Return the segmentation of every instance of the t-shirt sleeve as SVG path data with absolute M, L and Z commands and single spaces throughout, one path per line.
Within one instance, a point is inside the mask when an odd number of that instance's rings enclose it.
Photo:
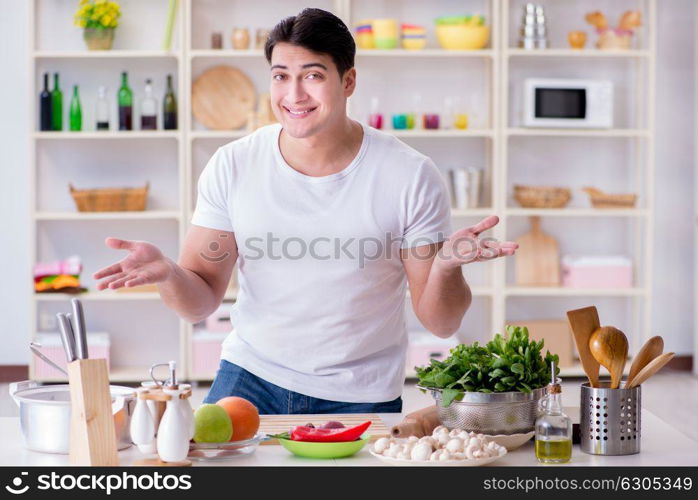
M 231 218 L 231 201 L 230 197 L 232 172 L 232 166 L 228 157 L 229 153 L 219 148 L 208 162 L 201 174 L 198 181 L 198 191 L 195 211 L 190 222 L 195 225 L 218 230 L 233 232 L 233 222 Z
M 427 159 L 420 167 L 414 180 L 411 184 L 407 194 L 406 206 L 407 210 L 401 248 L 410 248 L 444 241 L 451 233 L 450 198 L 445 180 L 432 160 Z

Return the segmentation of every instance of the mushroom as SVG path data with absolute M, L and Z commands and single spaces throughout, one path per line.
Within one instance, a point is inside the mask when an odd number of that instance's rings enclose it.
M 429 460 L 429 459 L 432 454 L 432 448 L 430 444 L 426 443 L 420 443 L 416 445 L 411 451 L 410 458 L 416 461 L 425 461 Z
M 437 450 L 433 452 L 429 458 L 429 461 L 438 461 L 439 458 L 443 451 L 444 450 Z
M 374 445 L 374 452 L 378 454 L 381 454 L 390 446 L 391 442 L 389 438 L 384 437 L 377 440 Z
M 408 460 L 410 459 L 410 455 L 407 454 L 401 451 L 401 452 L 398 453 L 395 458 L 397 459 L 404 460 Z
M 443 450 L 443 451 L 439 457 L 439 461 L 444 461 L 451 460 L 451 455 L 448 450 Z
M 454 437 L 447 442 L 445 446 L 446 450 L 447 450 L 451 453 L 461 452 L 463 449 L 463 442 L 460 438 L 456 437 Z

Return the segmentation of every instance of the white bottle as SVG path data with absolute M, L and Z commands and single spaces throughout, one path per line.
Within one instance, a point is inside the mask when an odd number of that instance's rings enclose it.
M 104 86 L 100 86 L 98 90 L 98 98 L 96 104 L 96 130 L 104 130 L 108 131 L 110 127 L 109 112 L 109 104 L 106 97 L 106 89 Z
M 149 391 L 144 388 L 137 388 L 136 390 L 138 395 L 135 408 L 132 417 L 130 427 L 131 439 L 141 452 L 145 454 L 154 454 L 157 450 L 155 438 L 155 429 L 154 420 L 148 405 L 148 401 L 141 396 Z
M 188 397 L 185 399 L 180 399 L 179 404 L 182 411 L 185 422 L 189 431 L 189 437 L 190 441 L 193 437 L 195 432 L 195 424 L 193 410 Z M 180 384 L 179 386 L 183 393 L 191 388 L 191 384 Z
M 185 420 L 181 406 L 179 396 L 183 391 L 179 389 L 163 389 L 164 393 L 171 396 L 171 399 L 167 401 L 167 406 L 160 423 L 157 438 L 157 449 L 160 459 L 165 462 L 179 462 L 185 460 L 188 454 L 189 446 L 189 428 L 188 424 Z
M 157 101 L 153 95 L 152 80 L 146 79 L 145 95 L 141 102 L 141 130 L 157 130 L 157 112 L 158 114 Z

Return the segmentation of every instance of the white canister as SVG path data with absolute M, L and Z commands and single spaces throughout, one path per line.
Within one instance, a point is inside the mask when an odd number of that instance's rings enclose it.
M 470 167 L 466 168 L 456 168 L 449 171 L 453 207 L 460 210 L 476 208 L 479 206 L 481 174 L 480 170 Z
M 181 389 L 163 389 L 164 393 L 170 396 L 158 430 L 157 441 L 157 451 L 161 460 L 165 462 L 180 462 L 186 459 L 189 449 L 189 424 L 186 420 L 182 409 L 180 395 L 184 391 Z
M 132 441 L 136 444 L 141 453 L 148 454 L 153 454 L 157 452 L 154 420 L 146 400 L 143 396 L 149 391 L 144 388 L 136 389 L 138 395 L 133 415 L 131 420 L 130 429 Z

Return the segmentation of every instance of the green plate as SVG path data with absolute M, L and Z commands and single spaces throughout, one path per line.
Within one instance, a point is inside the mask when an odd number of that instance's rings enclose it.
M 363 434 L 359 440 L 347 442 L 311 442 L 295 441 L 287 439 L 278 439 L 280 444 L 296 456 L 310 458 L 331 459 L 352 456 L 360 450 L 370 441 L 370 434 Z

